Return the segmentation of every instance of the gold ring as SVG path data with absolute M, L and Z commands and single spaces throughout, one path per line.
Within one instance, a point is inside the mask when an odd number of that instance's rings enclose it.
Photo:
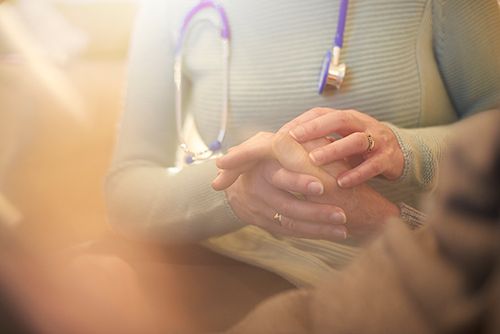
M 375 141 L 372 135 L 371 134 L 367 134 L 368 145 L 367 152 L 371 152 L 373 149 L 375 145 Z
M 277 212 L 277 214 L 276 212 L 273 218 L 274 221 L 281 226 L 282 220 L 282 216 L 281 214 Z

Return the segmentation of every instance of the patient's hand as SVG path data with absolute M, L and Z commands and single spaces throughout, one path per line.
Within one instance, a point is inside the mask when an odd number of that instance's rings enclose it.
M 395 205 L 383 197 L 367 184 L 362 184 L 356 187 L 348 189 L 339 188 L 336 177 L 351 168 L 346 161 L 342 160 L 326 165 L 321 168 L 312 164 L 308 152 L 327 142 L 324 138 L 320 144 L 316 141 L 307 143 L 303 146 L 297 142 L 286 132 L 279 132 L 273 139 L 272 147 L 274 155 L 283 167 L 294 172 L 307 174 L 317 177 L 324 185 L 324 193 L 320 196 L 306 196 L 306 199 L 315 202 L 333 204 L 342 208 L 347 216 L 347 228 L 350 235 L 358 237 L 367 236 L 379 230 L 389 216 L 399 216 L 399 210 Z
M 272 233 L 276 234 L 317 239 L 339 240 L 347 238 L 347 230 L 344 224 L 346 220 L 344 212 L 334 205 L 319 203 L 298 198 L 292 193 L 311 194 L 319 195 L 324 192 L 324 187 L 316 177 L 284 169 L 273 156 L 272 147 L 273 133 L 260 133 L 244 143 L 234 148 L 224 157 L 218 160 L 219 167 L 224 168 L 212 184 L 215 190 L 225 190 L 228 201 L 236 215 L 245 223 L 256 225 Z M 275 218 L 276 213 L 282 214 L 281 219 Z M 310 187 L 311 183 L 316 183 L 317 187 Z
M 237 216 L 247 223 L 257 225 L 272 232 L 303 237 L 333 240 L 345 239 L 348 233 L 355 236 L 363 236 L 377 230 L 389 215 L 398 215 L 398 208 L 366 185 L 346 190 L 338 188 L 335 176 L 350 168 L 346 161 L 338 161 L 321 168 L 313 165 L 308 157 L 308 151 L 330 142 L 323 138 L 302 145 L 298 143 L 285 131 L 281 131 L 276 134 L 262 133 L 255 136 L 244 143 L 230 150 L 227 155 L 219 159 L 217 163 L 222 171 L 212 184 L 216 190 L 225 189 L 230 203 Z M 323 186 L 322 194 L 308 194 L 303 187 L 297 186 L 297 180 L 305 176 L 319 180 Z M 279 179 L 278 175 L 287 174 L 279 183 L 280 189 L 272 184 L 273 179 Z M 283 215 L 281 225 L 272 218 L 277 211 Z M 306 195 L 301 200 L 292 195 L 290 191 Z M 327 217 L 333 218 L 333 213 L 341 213 L 336 220 L 328 220 Z M 342 224 L 345 218 L 342 214 L 347 214 L 347 225 Z M 295 190 L 290 190 L 292 184 L 295 184 Z

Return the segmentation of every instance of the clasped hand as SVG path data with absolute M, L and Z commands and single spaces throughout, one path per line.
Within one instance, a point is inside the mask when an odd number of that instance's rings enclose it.
M 303 141 L 307 136 L 302 136 L 302 143 L 298 142 L 294 132 L 298 125 L 307 130 L 308 121 L 313 121 L 317 116 L 313 109 L 282 127 L 276 134 L 264 132 L 258 134 L 241 144 L 228 150 L 227 154 L 216 161 L 220 171 L 212 185 L 215 190 L 225 190 L 228 201 L 236 215 L 245 223 L 256 225 L 274 234 L 315 239 L 323 239 L 335 241 L 345 239 L 349 236 L 364 237 L 378 231 L 388 217 L 399 213 L 397 207 L 366 184 L 362 184 L 349 188 L 340 188 L 337 179 L 338 175 L 347 175 L 353 167 L 343 158 L 319 167 L 310 159 L 310 153 L 331 146 L 332 140 L 323 136 L 308 136 L 313 140 Z

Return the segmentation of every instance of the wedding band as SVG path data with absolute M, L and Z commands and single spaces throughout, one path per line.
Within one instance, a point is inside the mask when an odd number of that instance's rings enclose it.
M 281 226 L 282 220 L 282 216 L 281 214 L 277 212 L 277 214 L 276 212 L 273 218 L 274 221 Z
M 375 141 L 372 135 L 371 134 L 367 134 L 368 145 L 367 152 L 371 152 L 373 149 L 375 145 Z

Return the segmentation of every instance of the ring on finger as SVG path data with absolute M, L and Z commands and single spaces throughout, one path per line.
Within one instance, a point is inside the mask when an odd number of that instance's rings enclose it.
M 375 144 L 375 141 L 372 135 L 367 133 L 367 137 L 368 143 L 367 152 L 371 152 L 374 148 Z
M 282 224 L 282 214 L 281 214 L 277 212 L 276 212 L 273 218 L 274 222 L 281 226 Z

